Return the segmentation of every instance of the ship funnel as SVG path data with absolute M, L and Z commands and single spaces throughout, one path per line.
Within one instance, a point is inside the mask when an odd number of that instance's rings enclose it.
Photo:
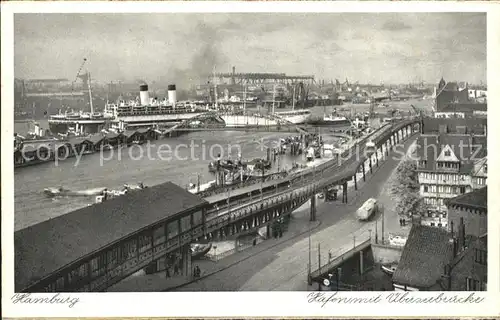
M 169 104 L 171 104 L 175 109 L 176 101 L 176 85 L 168 85 L 168 98 Z
M 150 103 L 149 93 L 148 90 L 148 85 L 146 84 L 142 84 L 144 85 L 140 85 L 140 99 L 141 105 L 149 105 Z

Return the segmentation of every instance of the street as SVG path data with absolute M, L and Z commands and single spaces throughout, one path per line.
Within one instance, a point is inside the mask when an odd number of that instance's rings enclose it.
M 307 281 L 307 272 L 309 257 L 309 239 L 308 234 L 303 234 L 237 263 L 226 269 L 175 290 L 180 291 L 261 291 L 308 290 Z M 318 269 L 318 244 L 321 244 L 321 264 L 325 264 L 328 258 L 328 251 L 332 252 L 333 257 L 352 248 L 356 244 L 368 239 L 370 231 L 374 237 L 375 222 L 359 222 L 356 218 L 354 212 L 369 198 L 378 198 L 387 180 L 401 159 L 392 159 L 390 154 L 388 159 L 374 174 L 367 185 L 358 191 L 358 197 L 348 205 L 335 204 L 321 201 L 317 201 L 317 217 L 322 223 L 311 236 L 311 270 Z M 405 151 L 416 138 L 412 136 L 405 144 Z M 395 213 L 393 218 L 386 213 L 385 220 L 396 219 Z M 379 239 L 381 236 L 381 223 L 378 223 Z

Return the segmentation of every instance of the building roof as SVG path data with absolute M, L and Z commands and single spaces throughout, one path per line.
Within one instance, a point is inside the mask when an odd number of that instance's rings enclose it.
M 454 112 L 468 112 L 472 113 L 475 111 L 487 111 L 487 103 L 451 103 L 446 105 L 438 111 L 441 112 L 445 112 L 449 113 Z
M 425 166 L 417 168 L 420 171 L 430 171 L 437 172 L 436 160 L 446 146 L 450 146 L 455 155 L 460 161 L 459 173 L 471 173 L 474 168 L 474 161 L 487 156 L 487 141 L 486 136 L 478 136 L 454 134 L 441 134 L 437 135 L 421 135 L 417 140 L 417 145 L 421 146 L 417 150 L 418 159 L 426 160 Z
M 94 144 L 96 144 L 104 139 L 106 137 L 102 134 L 95 134 L 97 135 L 92 135 L 86 140 L 88 140 Z
M 442 108 L 451 103 L 468 103 L 469 101 L 468 94 L 468 90 L 464 90 L 460 91 L 456 90 L 451 90 L 443 89 L 437 93 L 436 100 L 436 111 L 440 112 Z
M 148 132 L 152 130 L 151 128 L 141 128 L 137 129 L 137 133 L 138 132 L 143 134 Z
M 445 265 L 452 259 L 453 247 L 449 242 L 450 236 L 447 231 L 440 228 L 418 225 L 413 225 L 411 229 L 396 270 L 393 276 L 393 282 L 402 285 L 418 288 L 428 288 L 434 285 L 440 279 Z
M 104 136 L 108 139 L 114 139 L 120 136 L 124 136 L 123 135 L 122 133 L 110 132 L 108 133 Z
M 139 131 L 136 130 L 127 130 L 122 133 L 125 137 L 129 138 L 131 137 Z
M 31 152 L 36 151 L 41 148 L 46 148 L 49 150 L 55 150 L 57 144 L 57 146 L 58 146 L 64 143 L 66 141 L 50 140 L 43 141 L 29 140 L 24 140 L 22 146 L 22 152 Z
M 483 118 L 433 118 L 427 117 L 423 119 L 423 123 L 422 132 L 425 134 L 436 134 L 444 130 L 444 133 L 452 133 L 471 134 L 482 135 L 486 134 L 487 119 Z
M 40 223 L 15 232 L 14 236 L 15 250 L 15 285 L 16 291 L 21 291 L 36 281 L 79 259 L 123 238 L 160 221 L 171 218 L 191 209 L 200 208 L 208 202 L 199 197 L 170 182 L 137 191 L 77 210 Z
M 455 205 L 467 207 L 475 209 L 483 209 L 487 211 L 487 186 L 483 187 L 484 188 L 474 190 L 470 192 L 455 197 L 448 200 L 448 205 Z
M 89 141 L 89 138 L 81 137 L 72 137 L 68 139 L 68 141 L 71 145 L 75 145 L 83 143 L 85 141 Z

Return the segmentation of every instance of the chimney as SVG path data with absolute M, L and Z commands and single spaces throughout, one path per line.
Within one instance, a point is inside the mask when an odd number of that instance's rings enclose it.
M 144 85 L 140 85 L 140 101 L 141 105 L 145 106 L 150 104 L 149 92 L 148 91 L 148 85 L 146 84 L 142 84 Z
M 451 266 L 448 264 L 447 263 L 444 267 L 444 273 L 442 277 L 444 286 L 445 287 L 444 290 L 447 291 L 451 291 Z
M 469 135 L 469 150 L 471 157 L 473 154 L 473 150 L 472 145 L 473 147 L 473 143 L 472 139 L 473 139 L 472 135 L 473 134 Z
M 173 109 L 175 109 L 177 100 L 176 99 L 176 86 L 175 84 L 171 84 L 170 86 L 169 84 L 167 88 L 168 92 L 168 100 L 170 104 L 171 104 Z
M 458 253 L 458 244 L 456 239 L 454 238 L 452 238 L 453 242 L 453 257 L 456 257 Z
M 460 223 L 458 233 L 459 231 L 458 240 L 458 247 L 460 250 L 461 252 L 465 247 L 465 228 L 464 219 L 462 216 L 460 219 Z

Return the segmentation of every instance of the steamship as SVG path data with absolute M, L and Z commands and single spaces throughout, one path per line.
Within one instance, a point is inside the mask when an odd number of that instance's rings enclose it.
M 107 102 L 103 113 L 94 113 L 92 103 L 91 104 L 91 113 L 70 113 L 51 115 L 49 119 L 49 127 L 52 133 L 64 134 L 71 133 L 78 135 L 82 135 L 96 133 L 108 129 L 124 130 L 128 128 L 150 127 L 157 126 L 172 126 L 186 120 L 205 112 L 205 107 L 197 103 L 178 103 L 176 97 L 176 85 L 168 85 L 168 97 L 160 100 L 156 98 L 150 98 L 147 83 L 140 86 L 140 93 L 138 99 L 129 101 L 121 100 L 111 103 Z M 89 95 L 91 98 L 91 89 L 89 83 Z

